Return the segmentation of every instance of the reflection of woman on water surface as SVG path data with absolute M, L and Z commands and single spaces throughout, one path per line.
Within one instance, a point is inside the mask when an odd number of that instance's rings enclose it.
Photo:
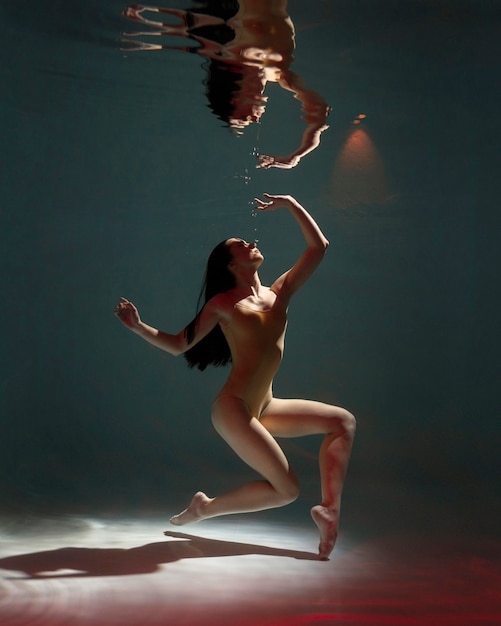
M 281 361 L 287 322 L 287 310 L 292 296 L 308 280 L 323 258 L 328 242 L 310 214 L 292 197 L 265 194 L 266 201 L 255 199 L 257 209 L 265 211 L 286 207 L 298 224 L 305 238 L 306 248 L 293 267 L 276 279 L 269 288 L 261 284 L 258 273 L 264 257 L 256 246 L 237 238 L 231 238 L 219 243 L 208 259 L 205 282 L 205 304 L 191 323 L 178 334 L 167 334 L 142 322 L 135 306 L 123 297 L 114 312 L 126 326 L 148 342 L 174 355 L 184 354 L 189 364 L 204 369 L 208 364 L 221 365 L 231 361 L 231 371 L 212 408 L 212 422 L 217 431 L 243 461 L 260 474 L 264 480 L 249 483 L 225 494 L 212 498 L 201 492 L 196 493 L 187 509 L 171 518 L 171 524 L 182 525 L 221 515 L 256 511 L 283 506 L 295 500 L 298 495 L 298 481 L 285 456 L 274 437 L 294 437 L 313 434 L 325 434 L 319 455 L 322 501 L 310 511 L 320 531 L 319 555 L 323 559 L 328 557 L 336 541 L 342 490 L 355 430 L 355 419 L 346 409 L 308 400 L 274 398 L 272 391 L 273 379 Z
M 123 13 L 128 17 L 158 30 L 138 33 L 126 33 L 130 37 L 147 36 L 174 36 L 186 38 L 196 42 L 197 46 L 181 46 L 146 43 L 136 40 L 127 42 L 127 49 L 155 50 L 166 49 L 194 52 L 209 59 L 208 76 L 206 83 L 209 106 L 217 116 L 232 128 L 239 131 L 253 122 L 258 122 L 264 112 L 267 98 L 263 95 L 267 82 L 276 82 L 301 102 L 306 127 L 299 146 L 291 152 L 282 156 L 262 154 L 258 156 L 258 167 L 292 168 L 306 155 L 319 145 L 321 133 L 325 130 L 329 107 L 320 95 L 305 87 L 300 77 L 290 70 L 295 44 L 294 26 L 287 13 L 287 0 L 235 0 L 227 2 L 201 2 L 199 8 L 189 11 L 130 4 Z M 168 14 L 180 20 L 180 25 L 169 24 L 148 19 L 143 15 L 150 13 Z

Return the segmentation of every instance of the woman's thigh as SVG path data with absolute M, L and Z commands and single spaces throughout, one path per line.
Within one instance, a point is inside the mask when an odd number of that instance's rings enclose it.
M 324 434 L 333 433 L 341 435 L 354 428 L 355 420 L 352 414 L 344 408 L 315 401 L 299 399 L 285 399 L 273 398 L 261 415 L 260 422 L 273 436 L 282 437 L 296 437 L 315 434 Z
M 242 460 L 266 479 L 276 488 L 282 488 L 292 480 L 296 482 L 286 457 L 279 445 L 267 429 L 256 418 L 252 416 L 245 402 L 237 397 L 228 395 L 222 395 L 215 401 L 212 411 L 212 421 L 216 430 Z

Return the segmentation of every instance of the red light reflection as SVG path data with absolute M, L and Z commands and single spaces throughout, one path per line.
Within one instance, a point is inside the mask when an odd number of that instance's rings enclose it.
M 358 125 L 350 132 L 335 161 L 332 176 L 332 189 L 336 205 L 347 209 L 369 204 L 382 204 L 388 199 L 388 187 L 383 160 L 375 144 L 365 129 L 360 126 L 360 120 L 366 116 L 360 115 L 353 123 Z

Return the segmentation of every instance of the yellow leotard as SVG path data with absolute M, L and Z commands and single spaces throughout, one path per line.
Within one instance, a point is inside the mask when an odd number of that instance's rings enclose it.
M 232 370 L 219 396 L 228 394 L 243 400 L 253 416 L 258 418 L 272 397 L 272 382 L 282 358 L 287 320 L 286 309 L 277 302 L 271 309 L 260 311 L 236 302 L 230 319 L 221 323 L 222 330 L 228 342 L 232 356 Z

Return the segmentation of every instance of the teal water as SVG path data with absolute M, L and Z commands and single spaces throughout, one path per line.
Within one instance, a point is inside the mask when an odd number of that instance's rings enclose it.
M 301 246 L 301 236 L 286 214 L 252 214 L 251 199 L 262 192 L 294 194 L 314 215 L 332 243 L 326 261 L 292 306 L 286 354 L 275 388 L 277 395 L 310 397 L 344 405 L 358 416 L 358 434 L 345 495 L 354 526 L 361 531 L 368 522 L 363 513 L 376 502 L 392 507 L 395 492 L 414 491 L 434 504 L 476 497 L 478 516 L 470 511 L 463 524 L 496 528 L 491 514 L 497 504 L 494 483 L 499 466 L 497 440 L 499 209 L 499 43 L 500 5 L 495 2 L 381 2 L 293 1 L 287 6 L 296 30 L 293 70 L 332 107 L 320 145 L 292 169 L 256 169 L 256 153 L 286 152 L 296 146 L 304 126 L 298 101 L 275 84 L 267 86 L 266 112 L 237 137 L 210 111 L 206 95 L 207 61 L 199 55 L 170 50 L 124 50 L 122 32 L 141 27 L 122 16 L 123 2 L 2 3 L 0 46 L 3 54 L 1 110 L 1 260 L 2 323 L 0 476 L 2 508 L 20 511 L 118 509 L 162 506 L 164 497 L 185 499 L 187 489 L 217 490 L 246 474 L 211 428 L 210 403 L 223 379 L 224 371 L 197 372 L 130 337 L 113 316 L 114 304 L 122 294 L 135 302 L 146 321 L 172 332 L 180 330 L 193 315 L 207 255 L 215 244 L 229 235 L 258 240 L 267 260 L 261 275 L 268 282 L 292 263 Z M 304 475 L 304 499 L 316 499 L 316 440 L 286 442 L 285 449 Z

